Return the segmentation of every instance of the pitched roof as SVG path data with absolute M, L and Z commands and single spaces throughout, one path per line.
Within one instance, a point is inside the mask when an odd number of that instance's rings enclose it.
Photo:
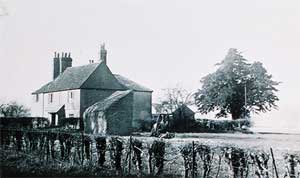
M 86 109 L 84 113 L 84 116 L 88 115 L 95 112 L 103 111 L 107 110 L 110 106 L 117 102 L 126 96 L 131 93 L 131 90 L 128 90 L 124 91 L 117 91 L 111 94 L 111 95 L 104 99 L 94 104 Z
M 127 78 L 120 75 L 114 74 L 111 82 L 101 82 L 101 86 L 97 85 L 94 83 L 87 87 L 85 82 L 90 78 L 99 65 L 99 70 L 106 69 L 110 72 L 108 73 L 111 73 L 107 67 L 102 65 L 106 65 L 105 64 L 101 62 L 102 63 L 95 63 L 82 66 L 74 67 L 69 67 L 61 74 L 54 80 L 41 87 L 41 88 L 37 90 L 32 94 L 45 93 L 67 90 L 83 88 L 88 88 L 92 86 L 101 89 L 99 88 L 112 89 L 117 89 L 116 86 L 119 86 L 119 89 L 126 89 L 130 90 L 139 91 L 152 92 L 152 90 L 145 87 Z M 102 80 L 108 79 L 105 77 Z M 113 79 L 116 78 L 117 80 Z
M 85 66 L 74 67 L 70 67 L 68 68 L 54 80 L 41 87 L 41 88 L 37 90 L 32 94 L 43 93 L 66 90 L 75 89 L 79 89 L 82 85 L 94 71 L 101 63 L 92 63 L 94 64 L 83 65 Z
M 173 117 L 177 117 L 175 116 L 181 117 L 178 115 L 180 115 L 182 111 L 184 113 L 182 113 L 184 117 L 194 116 L 195 114 L 195 112 L 188 107 L 188 106 L 184 104 L 182 105 L 175 110 L 172 114 L 173 114 Z
M 120 83 L 126 87 L 127 89 L 137 91 L 141 91 L 152 92 L 154 91 L 141 85 L 131 80 L 130 80 L 127 78 L 117 74 L 114 74 L 114 75 Z

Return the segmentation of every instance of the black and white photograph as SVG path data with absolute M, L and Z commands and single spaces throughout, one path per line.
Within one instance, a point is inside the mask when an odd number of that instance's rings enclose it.
M 0 177 L 78 177 L 179 178 L 300 178 L 300 0 L 278 0 L 116 0 L 0 0 L 0 166 Z

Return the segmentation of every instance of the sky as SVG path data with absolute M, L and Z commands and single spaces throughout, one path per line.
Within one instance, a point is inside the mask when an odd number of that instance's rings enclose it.
M 2 101 L 16 100 L 30 107 L 32 100 L 31 93 L 52 79 L 52 60 L 55 52 L 70 52 L 73 59 L 73 66 L 88 64 L 89 60 L 99 60 L 100 43 L 105 43 L 108 51 L 107 62 L 112 72 L 125 76 L 154 90 L 153 101 L 157 102 L 162 93 L 161 89 L 179 85 L 191 91 L 195 91 L 201 86 L 199 81 L 204 76 L 216 70 L 215 64 L 221 61 L 225 56 L 229 48 L 237 48 L 249 62 L 260 61 L 276 81 L 282 82 L 278 88 L 279 108 L 266 114 L 253 115 L 257 126 L 275 130 L 282 129 L 300 132 L 300 78 L 300 0 L 285 1 L 279 0 L 253 0 L 249 1 L 231 0 L 222 1 L 210 0 L 116 0 L 0 0 L 0 74 L 1 78 L 0 97 Z M 213 117 L 209 115 L 202 117 Z

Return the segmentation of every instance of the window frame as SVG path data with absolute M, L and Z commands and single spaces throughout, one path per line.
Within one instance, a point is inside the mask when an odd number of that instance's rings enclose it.
M 39 102 L 39 94 L 35 94 L 35 102 Z
M 48 96 L 48 103 L 53 103 L 54 100 L 53 93 L 49 93 Z
M 74 92 L 72 91 L 68 91 L 68 102 L 71 103 L 73 102 L 74 98 Z

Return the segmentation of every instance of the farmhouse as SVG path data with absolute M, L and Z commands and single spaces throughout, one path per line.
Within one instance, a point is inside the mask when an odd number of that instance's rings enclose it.
M 92 133 L 101 133 L 104 131 L 99 127 L 106 127 L 108 128 L 124 126 L 122 133 L 127 129 L 132 130 L 138 130 L 142 121 L 151 117 L 152 90 L 147 88 L 120 75 L 114 74 L 110 71 L 106 61 L 107 55 L 107 51 L 102 44 L 100 54 L 100 61 L 96 63 L 92 62 L 85 66 L 72 67 L 72 59 L 70 53 L 55 54 L 53 61 L 53 80 L 32 93 L 34 95 L 35 115 L 49 118 L 51 125 L 57 125 L 61 118 L 84 117 L 85 122 L 95 124 L 103 122 L 87 121 L 87 119 L 95 119 L 94 117 L 88 118 L 86 117 L 93 115 L 97 112 L 97 119 L 103 121 L 103 119 L 110 120 L 105 126 L 98 125 L 96 129 L 94 124 L 92 128 L 86 129 Z M 127 124 L 120 125 L 122 122 Z M 111 134 L 118 132 L 112 131 Z

